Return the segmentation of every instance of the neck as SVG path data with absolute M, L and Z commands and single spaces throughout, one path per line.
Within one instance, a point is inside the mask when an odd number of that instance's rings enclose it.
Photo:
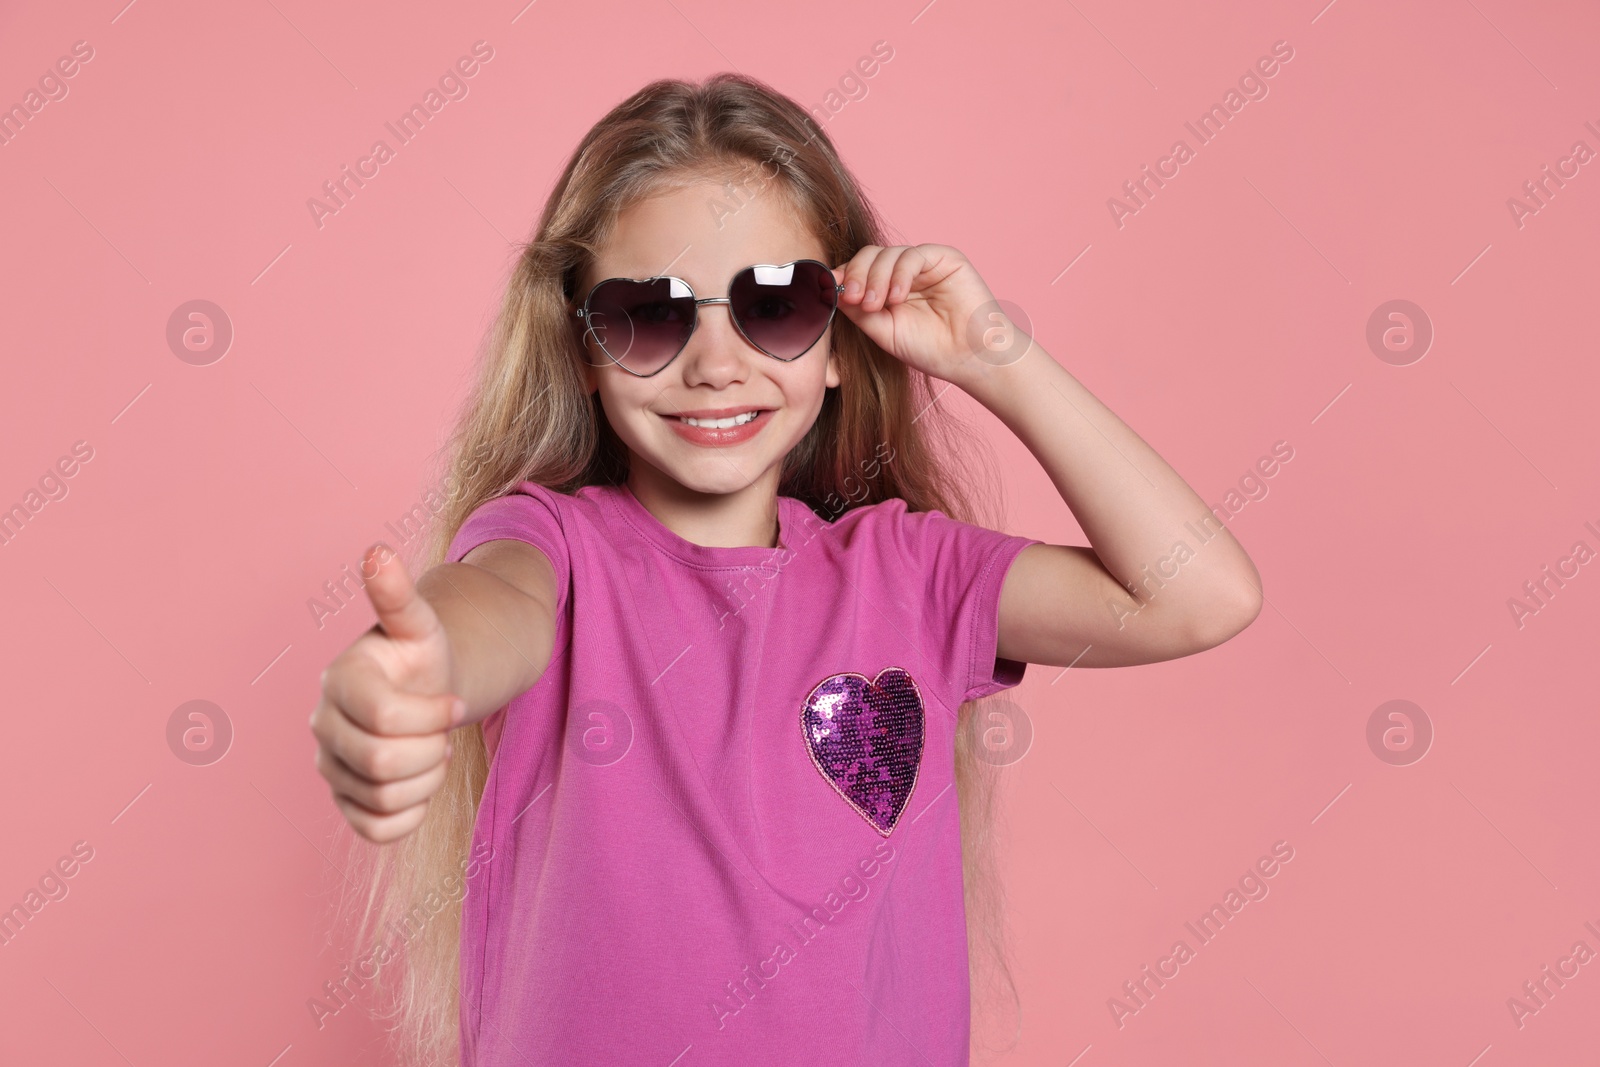
M 686 541 L 706 547 L 778 547 L 779 529 L 776 467 L 744 488 L 724 493 L 702 492 L 684 486 L 634 456 L 626 485 L 635 497 L 664 526 Z

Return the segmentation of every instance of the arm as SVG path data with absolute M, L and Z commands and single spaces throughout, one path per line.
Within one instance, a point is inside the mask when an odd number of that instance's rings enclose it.
M 1094 546 L 1034 545 L 1022 550 L 1008 574 L 1001 595 L 998 656 L 1030 662 L 1091 667 L 1120 666 L 1182 657 L 1218 645 L 1244 629 L 1258 614 L 1262 601 L 1260 574 L 1230 531 L 1219 526 L 1206 504 L 1163 458 L 1034 342 L 1022 360 L 1002 367 L 972 359 L 973 371 L 956 381 L 1014 432 L 1040 463 Z
M 915 246 L 865 246 L 834 274 L 846 286 L 838 307 L 871 340 L 917 370 L 960 386 L 993 413 L 1031 450 L 1094 546 L 1030 545 L 1014 561 L 1002 586 L 997 655 L 1024 662 L 1105 667 L 1151 662 L 1189 655 L 1225 641 L 1253 621 L 1263 601 L 1259 573 L 1231 533 L 1218 527 L 1206 504 L 1159 455 L 1039 346 L 1007 320 L 1001 325 L 1028 348 L 1020 359 L 1000 367 L 977 357 L 969 330 L 979 313 L 1000 306 L 967 257 L 948 245 L 926 244 Z
M 481 720 L 536 683 L 548 664 L 553 649 L 557 587 L 551 564 L 540 550 L 522 540 L 506 539 L 487 542 L 467 553 L 460 563 L 443 563 L 427 571 L 417 583 L 417 592 L 431 604 L 445 631 L 451 652 L 451 679 L 447 687 L 467 703 L 463 724 Z

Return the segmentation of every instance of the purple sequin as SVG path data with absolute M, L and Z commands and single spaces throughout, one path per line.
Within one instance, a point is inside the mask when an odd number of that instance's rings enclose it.
M 874 680 L 853 672 L 832 675 L 815 687 L 802 708 L 801 723 L 810 758 L 833 788 L 884 837 L 889 835 L 906 806 L 918 776 L 924 741 L 924 705 L 911 674 L 898 666 L 882 669 Z

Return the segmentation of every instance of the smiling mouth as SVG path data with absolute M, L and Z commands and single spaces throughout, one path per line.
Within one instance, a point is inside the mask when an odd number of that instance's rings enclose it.
M 686 425 L 704 429 L 729 429 L 747 424 L 771 409 L 759 408 L 744 409 L 725 409 L 721 412 L 703 411 L 693 415 L 683 414 L 664 414 L 664 417 Z

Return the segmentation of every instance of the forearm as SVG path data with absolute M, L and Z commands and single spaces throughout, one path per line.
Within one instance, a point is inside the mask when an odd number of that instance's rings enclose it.
M 1221 616 L 1253 615 L 1259 603 L 1260 575 L 1231 532 L 1222 527 L 1203 500 L 1163 458 L 1035 342 L 1021 360 L 1001 367 L 975 359 L 967 362 L 972 372 L 956 382 L 1000 419 L 1034 455 L 1085 532 L 1104 569 L 1153 613 L 1206 628 Z
M 442 622 L 448 636 L 452 660 L 451 690 L 467 703 L 465 723 L 477 722 L 532 686 L 547 667 L 553 640 L 552 614 L 548 608 L 485 568 L 466 563 L 444 563 L 430 569 L 417 581 L 417 593 L 427 599 Z

